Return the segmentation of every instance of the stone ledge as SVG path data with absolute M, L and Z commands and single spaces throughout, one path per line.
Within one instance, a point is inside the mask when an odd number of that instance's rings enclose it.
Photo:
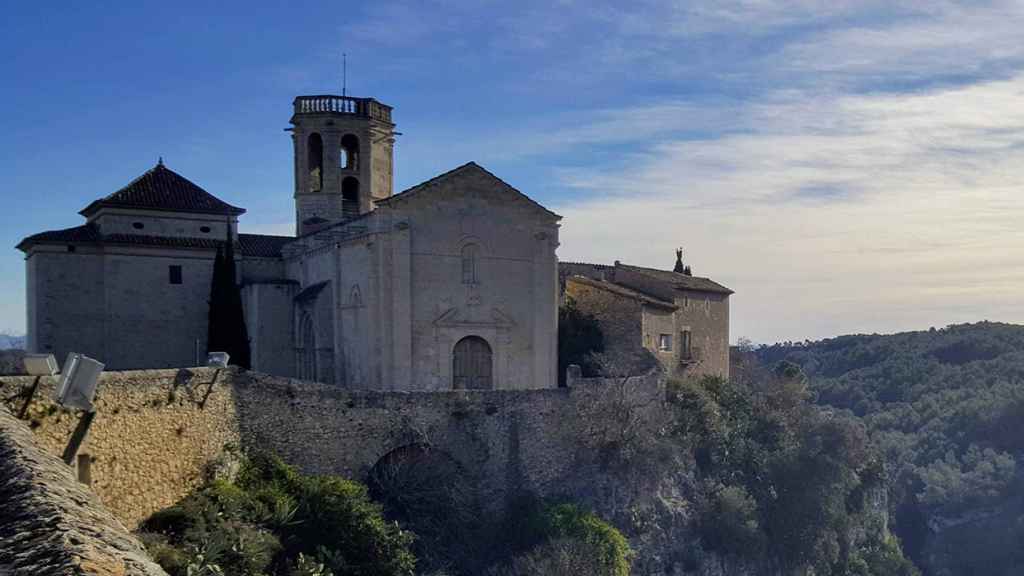
M 4 407 L 0 405 L 0 574 L 43 574 L 151 576 L 166 576 L 165 572 L 148 558 L 141 543 L 133 537 L 115 516 L 101 505 L 97 497 L 74 477 L 70 467 L 38 447 L 31 431 Z

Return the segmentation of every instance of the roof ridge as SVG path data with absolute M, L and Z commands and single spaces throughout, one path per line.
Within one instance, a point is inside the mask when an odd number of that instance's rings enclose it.
M 520 190 L 485 168 L 473 160 L 440 174 L 391 196 L 375 201 L 376 204 L 386 204 L 395 199 L 408 197 L 415 193 L 435 185 L 438 181 L 451 176 L 468 168 L 477 168 L 485 174 L 497 181 L 502 185 L 519 195 L 529 203 L 560 220 L 562 216 L 550 210 L 531 198 Z

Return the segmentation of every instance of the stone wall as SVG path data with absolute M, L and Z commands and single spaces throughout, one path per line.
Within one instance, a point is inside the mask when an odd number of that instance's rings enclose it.
M 663 408 L 664 384 L 660 371 L 622 381 L 593 379 L 575 380 L 570 388 L 517 391 L 354 392 L 331 386 L 258 374 L 202 368 L 196 369 L 104 373 L 96 396 L 97 416 L 78 456 L 89 458 L 91 485 L 102 501 L 130 527 L 154 512 L 177 501 L 201 482 L 210 464 L 218 460 L 229 446 L 271 450 L 306 473 L 337 474 L 362 480 L 380 459 L 397 448 L 425 444 L 452 457 L 493 507 L 499 507 L 522 490 L 549 497 L 562 493 L 565 479 L 616 435 L 609 415 L 628 407 L 642 421 L 658 421 L 653 416 Z M 50 400 L 55 382 L 45 378 L 26 418 L 42 446 L 54 454 L 62 453 L 79 417 L 56 408 Z M 17 392 L 31 386 L 31 377 L 0 378 L 0 393 L 14 409 L 22 405 Z
M 113 514 L 102 506 L 96 496 L 75 479 L 70 469 L 56 457 L 39 447 L 29 427 L 12 416 L 5 407 L 0 406 L 0 574 L 53 574 L 115 576 L 166 576 L 165 572 L 148 558 L 142 546 Z

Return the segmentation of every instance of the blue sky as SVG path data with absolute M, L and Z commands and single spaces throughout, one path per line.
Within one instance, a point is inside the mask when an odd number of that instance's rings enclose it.
M 294 95 L 340 91 L 342 51 L 348 53 L 350 95 L 371 96 L 396 107 L 396 191 L 473 159 L 563 216 L 561 259 L 671 266 L 676 245 L 682 245 L 695 272 L 734 288 L 732 334 L 762 342 L 925 328 L 985 319 L 1024 323 L 1024 41 L 1024 7 L 1014 2 L 916 2 L 772 1 L 505 2 L 448 0 L 405 2 L 169 2 L 11 3 L 0 26 L 3 135 L 0 140 L 0 182 L 7 208 L 0 218 L 0 330 L 24 330 L 24 262 L 13 246 L 28 233 L 80 224 L 79 208 L 125 184 L 164 156 L 166 164 L 225 200 L 248 208 L 241 225 L 248 232 L 286 233 L 292 230 L 292 159 L 286 127 Z

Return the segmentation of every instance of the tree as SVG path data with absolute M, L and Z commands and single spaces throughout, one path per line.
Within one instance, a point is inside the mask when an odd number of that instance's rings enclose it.
M 565 386 L 566 370 L 571 363 L 581 366 L 585 375 L 593 375 L 594 370 L 589 357 L 594 353 L 601 353 L 604 349 L 604 338 L 597 319 L 592 315 L 584 312 L 579 309 L 571 298 L 567 298 L 566 303 L 559 309 L 558 328 L 558 380 L 560 386 Z
M 215 258 L 209 303 L 207 352 L 228 352 L 231 363 L 246 369 L 251 368 L 250 343 L 245 322 L 240 289 L 237 283 L 234 253 L 234 242 L 230 222 L 227 222 L 227 237 L 223 250 L 219 247 Z

